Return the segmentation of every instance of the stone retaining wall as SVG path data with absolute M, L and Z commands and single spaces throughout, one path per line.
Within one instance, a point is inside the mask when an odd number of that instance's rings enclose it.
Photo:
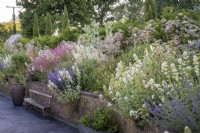
M 53 97 L 52 102 L 52 112 L 54 116 L 55 117 L 59 119 L 63 120 L 70 123 L 77 124 L 79 119 L 83 116 L 87 114 L 90 114 L 99 107 L 101 106 L 98 95 L 89 93 L 87 92 L 81 92 L 81 95 L 79 101 L 72 103 L 65 104 L 59 103 L 55 97 Z M 30 90 L 34 90 L 51 95 L 53 95 L 49 89 L 48 89 L 46 84 L 38 82 L 29 82 L 26 84 L 27 90 L 32 89 Z M 38 97 L 33 97 L 42 102 L 49 102 L 44 100 Z M 29 95 L 28 93 L 27 96 Z
M 55 97 L 52 98 L 52 109 L 53 117 L 68 123 L 74 124 L 76 125 L 81 117 L 85 115 L 89 115 L 98 108 L 102 106 L 103 106 L 99 99 L 99 96 L 96 94 L 94 94 L 86 92 L 81 92 L 81 95 L 79 101 L 69 104 L 65 104 L 59 103 Z M 124 118 L 118 115 L 116 115 L 116 118 L 119 124 L 119 133 L 160 133 L 164 131 L 160 131 L 158 128 L 152 127 L 146 127 L 143 129 L 138 128 L 133 120 L 127 120 Z M 47 88 L 47 84 L 42 83 L 38 82 L 27 82 L 26 85 L 26 97 L 29 97 L 29 89 L 38 91 L 49 95 L 53 95 L 51 91 Z M 0 92 L 1 92 L 7 95 L 10 95 L 10 89 L 9 89 L 4 85 L 0 85 Z M 48 100 L 44 98 L 36 96 L 35 95 L 36 100 L 38 100 L 45 103 L 49 101 Z
M 0 84 L 0 92 L 8 96 L 11 96 L 11 93 L 10 86 L 2 84 Z

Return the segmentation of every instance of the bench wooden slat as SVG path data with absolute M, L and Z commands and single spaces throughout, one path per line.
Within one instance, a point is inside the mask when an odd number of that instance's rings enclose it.
M 33 90 L 29 90 L 30 94 L 30 97 L 28 98 L 24 98 L 24 100 L 25 104 L 27 110 L 29 105 L 35 106 L 41 109 L 42 109 L 43 115 L 44 117 L 46 113 L 44 113 L 48 111 L 50 115 L 52 113 L 51 110 L 51 104 L 52 96 L 44 93 Z M 36 95 L 48 98 L 48 103 L 47 105 L 43 103 L 40 103 L 42 102 L 35 100 L 38 98 L 34 99 L 36 98 L 32 97 L 33 95 L 32 96 L 33 93 L 38 94 Z
M 29 98 L 25 98 L 24 100 L 25 102 L 33 105 L 37 107 L 43 109 L 47 109 L 52 107 L 49 106 L 45 106 L 40 103 L 37 101 L 33 99 Z

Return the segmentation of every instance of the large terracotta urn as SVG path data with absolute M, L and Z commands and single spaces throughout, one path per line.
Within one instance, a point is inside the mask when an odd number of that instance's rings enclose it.
M 25 88 L 23 84 L 21 83 L 13 83 L 11 86 L 11 93 L 12 101 L 15 106 L 22 106 L 23 105 L 23 101 L 25 96 Z

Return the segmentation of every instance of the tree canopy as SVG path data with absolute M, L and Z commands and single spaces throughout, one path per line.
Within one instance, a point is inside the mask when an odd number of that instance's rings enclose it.
M 67 7 L 70 21 L 70 24 L 73 26 L 83 26 L 90 23 L 91 19 L 94 15 L 94 10 L 92 2 L 92 0 L 36 0 L 32 1 L 28 0 L 21 0 L 19 4 L 20 5 L 24 8 L 25 8 L 25 11 L 21 12 L 19 16 L 20 18 L 23 31 L 24 34 L 28 36 L 32 36 L 33 18 L 34 14 L 37 14 L 39 18 L 39 25 L 44 25 L 44 16 L 48 13 L 51 15 L 52 19 L 53 25 L 57 27 L 61 27 L 62 23 L 62 18 L 61 20 L 64 10 L 64 6 L 66 6 Z M 41 27 L 40 32 L 40 33 L 44 34 L 45 32 L 44 28 L 42 29 Z M 52 28 L 55 29 L 55 27 Z

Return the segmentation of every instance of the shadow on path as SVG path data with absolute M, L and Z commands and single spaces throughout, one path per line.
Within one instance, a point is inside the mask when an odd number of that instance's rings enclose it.
M 0 94 L 0 133 L 78 133 L 78 131 L 77 129 L 66 124 L 58 121 L 54 119 L 47 118 L 43 118 L 41 113 L 39 113 L 35 111 L 30 110 L 26 110 L 25 107 L 15 107 L 10 99 Z

